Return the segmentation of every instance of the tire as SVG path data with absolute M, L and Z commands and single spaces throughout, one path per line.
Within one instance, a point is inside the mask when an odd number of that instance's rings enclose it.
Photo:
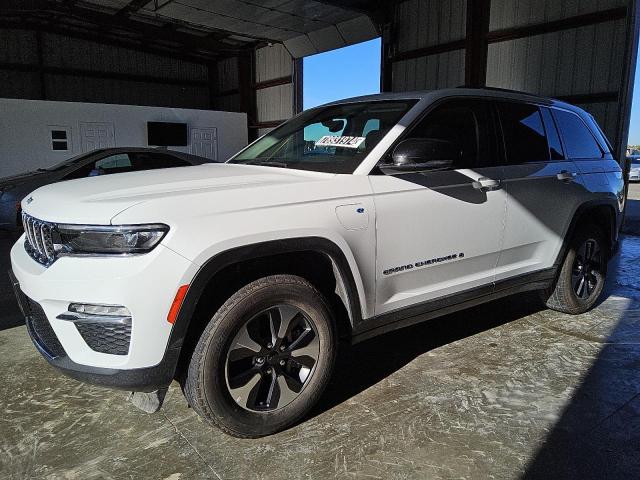
M 595 224 L 586 224 L 577 229 L 573 237 L 553 289 L 542 293 L 544 303 L 550 309 L 569 314 L 580 314 L 589 310 L 597 301 L 604 287 L 606 278 L 608 257 L 607 243 L 601 229 Z M 590 247 L 592 257 L 588 260 L 589 252 Z
M 334 322 L 325 298 L 307 281 L 294 275 L 273 275 L 256 280 L 242 288 L 227 300 L 213 316 L 197 343 L 189 365 L 184 390 L 188 402 L 205 421 L 231 435 L 243 438 L 255 438 L 272 434 L 290 427 L 310 411 L 324 390 L 331 376 L 336 354 L 336 336 Z

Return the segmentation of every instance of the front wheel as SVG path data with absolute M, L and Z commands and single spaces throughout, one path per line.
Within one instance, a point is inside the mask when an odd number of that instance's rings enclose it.
M 193 353 L 185 384 L 185 394 L 191 406 L 209 423 L 232 435 L 240 437 L 258 437 L 271 434 L 289 427 L 305 415 L 313 406 L 327 384 L 331 374 L 335 357 L 336 343 L 334 324 L 328 307 L 321 294 L 306 280 L 293 275 L 274 275 L 257 280 L 245 286 L 228 299 L 215 314 L 205 329 Z
M 595 304 L 603 290 L 606 277 L 608 256 L 604 236 L 599 226 L 588 224 L 578 228 L 573 238 L 557 279 L 554 289 L 543 294 L 547 307 L 564 313 L 575 314 L 584 313 Z

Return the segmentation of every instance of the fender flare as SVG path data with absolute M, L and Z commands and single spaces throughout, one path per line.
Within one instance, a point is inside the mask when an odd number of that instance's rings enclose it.
M 358 291 L 353 273 L 344 253 L 338 245 L 328 239 L 320 237 L 302 237 L 269 241 L 240 246 L 218 253 L 205 262 L 197 272 L 190 284 L 179 311 L 168 342 L 165 358 L 177 358 L 187 335 L 191 319 L 204 290 L 214 276 L 227 266 L 244 261 L 281 254 L 301 252 L 316 252 L 326 255 L 332 262 L 336 276 L 336 280 L 344 291 L 347 299 L 346 306 L 352 327 L 361 321 L 362 313 Z M 171 352 L 175 354 L 166 355 Z
M 612 212 L 611 225 L 610 240 L 611 253 L 615 252 L 616 245 L 618 238 L 619 217 L 621 213 L 616 214 L 617 208 L 616 201 L 600 199 L 585 202 L 579 205 L 574 212 L 570 223 L 564 235 L 562 245 L 555 262 L 554 266 L 557 270 L 562 265 L 570 243 L 579 221 L 588 210 L 604 206 L 610 208 Z

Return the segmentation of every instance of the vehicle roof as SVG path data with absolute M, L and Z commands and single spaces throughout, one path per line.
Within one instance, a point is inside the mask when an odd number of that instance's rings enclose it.
M 429 100 L 433 101 L 444 98 L 467 96 L 512 100 L 527 102 L 534 102 L 544 105 L 560 107 L 580 113 L 584 112 L 582 109 L 563 101 L 519 91 L 495 88 L 477 88 L 459 87 L 433 90 L 402 92 L 391 92 L 354 97 L 329 103 L 325 105 L 335 105 L 367 101 L 400 100 Z

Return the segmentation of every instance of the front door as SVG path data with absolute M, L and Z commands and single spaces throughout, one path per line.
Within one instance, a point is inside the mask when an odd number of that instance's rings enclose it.
M 479 286 L 490 292 L 493 287 L 493 278 L 501 246 L 506 200 L 505 194 L 501 187 L 502 169 L 498 158 L 494 114 L 488 102 L 472 99 L 453 99 L 444 102 L 430 112 L 403 138 L 429 138 L 443 140 L 453 143 L 459 152 L 452 169 L 445 171 L 425 171 L 387 175 L 370 175 L 375 200 L 377 231 L 376 314 L 383 314 L 464 291 L 474 291 Z

